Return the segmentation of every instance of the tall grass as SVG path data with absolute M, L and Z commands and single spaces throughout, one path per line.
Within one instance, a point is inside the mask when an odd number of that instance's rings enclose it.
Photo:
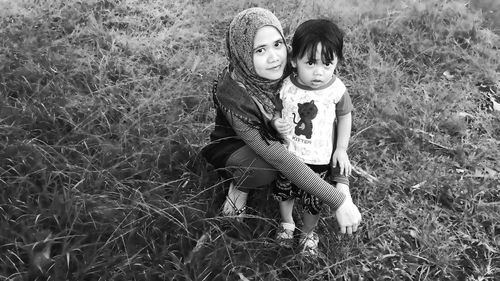
M 480 1 L 471 5 L 456 1 L 250 1 L 169 1 L 149 0 L 0 1 L 0 273 L 0 280 L 498 280 L 500 276 L 500 114 L 492 108 L 492 99 L 498 97 L 500 54 L 497 22 L 489 16 L 499 11 L 494 2 Z M 273 10 L 282 22 L 288 39 L 301 21 L 318 16 L 336 19 L 347 33 L 345 63 L 339 67 L 339 74 L 347 85 L 355 105 L 353 135 L 349 152 L 356 169 L 351 188 L 353 197 L 362 210 L 364 221 L 361 230 L 351 238 L 338 234 L 334 217 L 326 210 L 319 226 L 321 254 L 317 259 L 302 256 L 298 251 L 281 249 L 272 239 L 277 223 L 277 206 L 266 192 L 252 194 L 249 203 L 252 211 L 243 223 L 218 215 L 225 185 L 199 156 L 199 149 L 207 143 L 214 117 L 210 97 L 211 82 L 226 63 L 224 45 L 225 29 L 236 12 L 255 5 Z

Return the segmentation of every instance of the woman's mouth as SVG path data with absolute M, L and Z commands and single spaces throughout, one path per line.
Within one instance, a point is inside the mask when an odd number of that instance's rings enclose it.
M 273 71 L 275 71 L 280 70 L 281 66 L 282 65 L 277 65 L 277 66 L 269 68 L 268 70 Z

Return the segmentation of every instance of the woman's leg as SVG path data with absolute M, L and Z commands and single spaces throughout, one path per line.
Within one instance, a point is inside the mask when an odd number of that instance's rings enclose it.
M 226 163 L 226 171 L 232 176 L 232 180 L 226 200 L 223 207 L 223 215 L 239 215 L 240 211 L 245 208 L 249 190 L 261 188 L 271 183 L 276 179 L 277 173 L 273 167 L 271 166 L 259 156 L 248 146 L 243 146 L 232 154 L 228 159 Z

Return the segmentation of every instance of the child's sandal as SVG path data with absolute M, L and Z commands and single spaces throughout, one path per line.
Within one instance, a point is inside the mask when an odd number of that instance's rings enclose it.
M 286 223 L 282 222 L 277 230 L 276 235 L 276 240 L 279 245 L 283 247 L 290 248 L 294 247 L 293 246 L 293 240 L 294 236 L 295 224 L 293 223 Z

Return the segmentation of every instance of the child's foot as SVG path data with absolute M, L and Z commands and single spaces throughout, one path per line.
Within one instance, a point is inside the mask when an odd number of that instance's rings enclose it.
M 293 223 L 286 223 L 282 222 L 276 233 L 276 240 L 280 246 L 288 248 L 292 248 L 293 244 L 293 236 L 295 228 L 295 224 Z
M 310 256 L 317 256 L 319 253 L 319 239 L 318 235 L 314 232 L 307 233 L 309 234 L 302 233 L 301 236 L 299 243 L 300 247 L 302 247 L 302 253 L 307 255 Z

